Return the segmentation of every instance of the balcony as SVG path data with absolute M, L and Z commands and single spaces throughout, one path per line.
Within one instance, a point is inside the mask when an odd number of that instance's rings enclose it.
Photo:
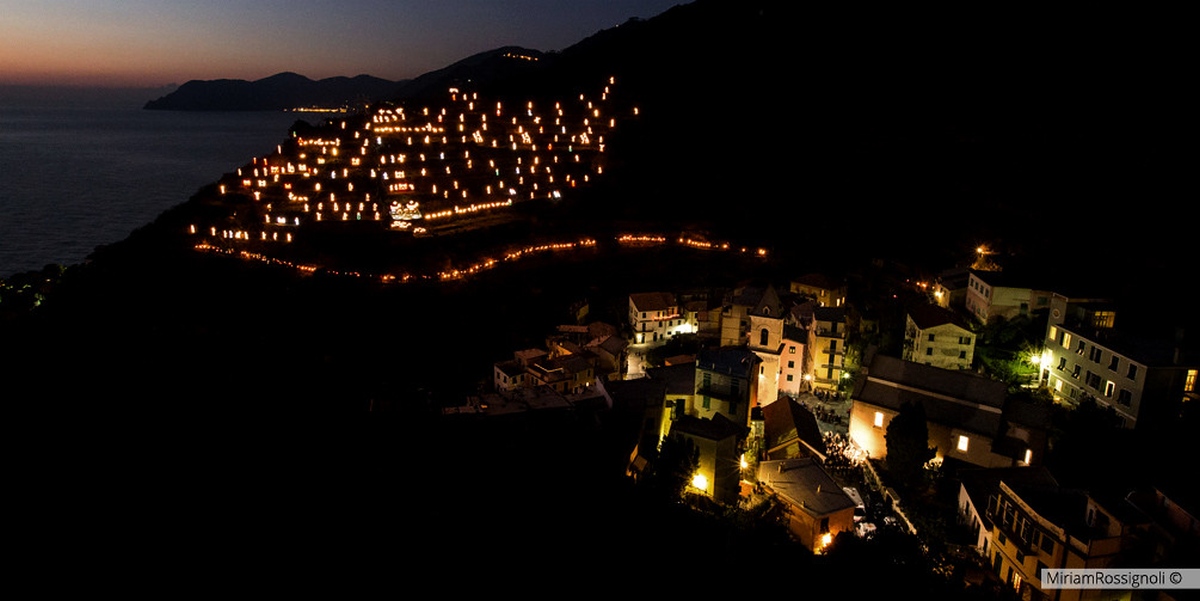
M 1015 528 L 1015 524 L 1019 522 L 1022 514 L 1016 512 L 1006 515 L 1008 519 L 997 504 L 990 501 L 986 514 L 997 530 L 1013 543 L 1017 550 L 1026 555 L 1036 554 L 1036 550 L 1031 543 L 1032 534 L 1035 529 L 1032 525 L 1033 521 L 1024 515 L 1026 521 L 1030 523 L 1021 534 Z

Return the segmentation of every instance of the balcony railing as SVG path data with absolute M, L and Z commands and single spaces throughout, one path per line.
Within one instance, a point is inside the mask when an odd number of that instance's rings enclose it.
M 1014 543 L 1018 550 L 1025 554 L 1032 554 L 1034 550 L 1031 540 L 1033 527 L 1027 526 L 1022 533 L 1018 533 L 1015 527 L 1019 513 L 1006 514 L 1000 510 L 999 506 L 990 504 L 986 514 L 998 530 Z

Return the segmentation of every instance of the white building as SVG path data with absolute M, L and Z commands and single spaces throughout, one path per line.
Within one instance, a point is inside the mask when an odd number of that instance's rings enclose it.
M 689 320 L 682 310 L 674 294 L 662 292 L 632 293 L 629 298 L 629 321 L 633 335 L 632 343 L 637 344 L 650 343 L 664 341 L 678 334 L 697 332 L 697 324 Z

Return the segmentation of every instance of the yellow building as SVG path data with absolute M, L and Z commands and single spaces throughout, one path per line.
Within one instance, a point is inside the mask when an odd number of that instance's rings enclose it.
M 849 434 L 856 444 L 878 460 L 887 455 L 885 434 L 890 423 L 906 403 L 919 404 L 925 410 L 930 445 L 937 448 L 936 461 L 951 459 L 983 467 L 995 467 L 1036 464 L 1042 461 L 1046 445 L 1049 422 L 1048 407 L 1027 402 L 1007 399 L 1007 384 L 970 372 L 943 369 L 876 354 L 868 358 L 866 377 L 859 381 L 851 395 Z
M 806 349 L 810 356 L 809 364 L 812 366 L 811 381 L 814 388 L 829 390 L 837 390 L 844 373 L 844 364 L 846 349 L 846 312 L 844 308 L 836 307 L 817 307 L 813 312 L 813 323 L 809 330 L 809 340 Z

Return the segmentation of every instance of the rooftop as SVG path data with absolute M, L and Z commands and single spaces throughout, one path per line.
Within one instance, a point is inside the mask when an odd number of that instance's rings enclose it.
M 666 394 L 673 395 L 690 395 L 695 393 L 695 362 L 658 367 L 648 368 L 646 372 L 648 378 L 666 386 Z
M 762 360 L 756 354 L 744 347 L 736 346 L 728 346 L 715 349 L 702 349 L 697 357 L 696 366 L 698 370 L 709 371 L 750 378 L 756 374 L 757 367 Z
M 722 414 L 717 413 L 710 419 L 686 415 L 682 416 L 671 424 L 671 434 L 680 433 L 715 441 L 719 441 L 744 434 L 745 429 L 737 425 Z
M 814 452 L 824 458 L 827 450 L 815 416 L 798 402 L 789 398 L 784 397 L 762 407 L 765 444 L 768 452 L 783 445 L 794 442 L 805 447 L 804 454 Z
M 921 404 L 929 421 L 954 426 L 991 437 L 999 431 L 1003 407 L 1007 397 L 1007 384 L 971 372 L 943 369 L 876 354 L 869 364 L 866 377 L 860 381 L 852 397 L 855 401 L 899 411 L 905 403 Z
M 924 304 L 909 309 L 908 314 L 912 319 L 918 328 L 925 329 L 942 325 L 951 324 L 967 329 L 963 319 L 955 312 L 936 305 L 928 304 Z
M 677 308 L 677 303 L 673 294 L 662 292 L 649 292 L 645 293 L 636 293 L 630 294 L 630 300 L 638 311 L 646 312 L 655 311 L 665 311 Z
M 856 505 L 814 457 L 764 461 L 759 464 L 758 481 L 768 487 L 779 496 L 812 515 L 819 516 L 831 514 L 841 510 L 852 510 Z

